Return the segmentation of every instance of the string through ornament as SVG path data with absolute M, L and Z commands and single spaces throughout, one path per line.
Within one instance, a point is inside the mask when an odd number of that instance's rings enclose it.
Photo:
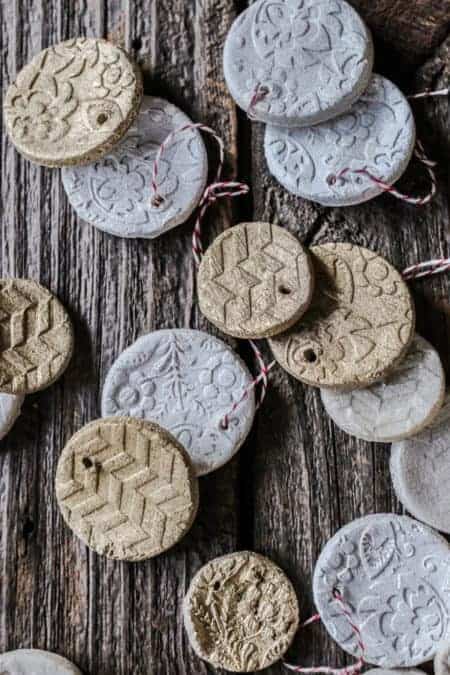
M 257 83 L 253 91 L 247 111 L 247 115 L 250 120 L 255 120 L 254 109 L 256 105 L 260 102 L 264 100 L 269 93 L 269 88 L 265 85 L 260 84 L 262 83 Z
M 450 258 L 438 258 L 409 266 L 403 271 L 402 275 L 405 280 L 409 280 L 427 277 L 446 272 L 446 271 L 450 270 Z

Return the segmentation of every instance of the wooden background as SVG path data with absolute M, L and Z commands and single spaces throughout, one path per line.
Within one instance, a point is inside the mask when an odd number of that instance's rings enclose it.
M 30 646 L 56 651 L 75 661 L 87 675 L 201 675 L 213 671 L 193 655 L 183 630 L 181 612 L 182 599 L 193 573 L 212 557 L 246 547 L 267 554 L 284 568 L 297 588 L 304 619 L 312 613 L 311 578 L 319 550 L 340 525 L 366 513 L 400 510 L 391 489 L 388 467 L 388 447 L 359 442 L 336 429 L 324 413 L 317 390 L 303 386 L 278 368 L 272 372 L 270 392 L 249 439 L 233 463 L 201 480 L 201 510 L 191 533 L 174 549 L 154 560 L 135 565 L 109 561 L 87 550 L 64 526 L 54 499 L 54 473 L 62 446 L 77 429 L 99 415 L 99 397 L 106 371 L 119 353 L 137 337 L 153 329 L 190 326 L 215 332 L 197 312 L 190 246 L 191 222 L 154 241 L 115 239 L 80 221 L 67 204 L 58 170 L 42 169 L 21 159 L 4 136 L 1 147 L 2 198 L 1 275 L 36 278 L 57 294 L 69 309 L 76 327 L 76 348 L 72 363 L 63 379 L 46 391 L 27 398 L 21 418 L 0 446 L 0 651 Z M 307 244 L 329 240 L 350 241 L 380 251 L 400 269 L 411 263 L 449 254 L 449 128 L 447 99 L 436 99 L 414 103 L 420 136 L 432 157 L 439 161 L 439 197 L 421 210 L 384 196 L 361 206 L 342 209 L 322 208 L 290 196 L 269 177 L 263 155 L 263 125 L 251 124 L 228 97 L 221 70 L 222 47 L 229 26 L 246 1 L 221 0 L 2 0 L 1 39 L 3 89 L 35 53 L 52 43 L 77 35 L 104 36 L 125 45 L 144 68 L 146 92 L 166 96 L 197 120 L 210 124 L 222 133 L 228 146 L 228 174 L 250 182 L 253 195 L 212 210 L 205 228 L 205 241 L 240 219 L 262 218 L 285 226 Z M 376 68 L 408 91 L 448 85 L 450 42 L 447 38 L 450 0 L 353 0 L 374 31 L 376 42 Z M 449 373 L 450 281 L 449 275 L 413 284 L 420 332 L 438 348 Z M 345 658 L 319 625 L 300 633 L 289 656 L 299 664 L 345 664 Z M 428 188 L 415 165 L 401 183 L 413 192 Z M 246 343 L 233 343 L 254 368 Z M 286 671 L 278 664 L 269 670 L 275 675 Z

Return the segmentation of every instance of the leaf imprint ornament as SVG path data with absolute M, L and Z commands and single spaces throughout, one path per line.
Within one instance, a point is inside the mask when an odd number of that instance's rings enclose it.
M 269 170 L 285 189 L 298 196 L 328 206 L 343 206 L 361 203 L 376 197 L 384 191 L 383 187 L 368 176 L 353 171 L 365 170 L 388 185 L 395 183 L 405 171 L 413 153 L 416 139 L 414 118 L 409 103 L 402 93 L 392 82 L 378 75 L 373 75 L 368 88 L 347 111 L 331 120 L 312 127 L 291 129 L 267 125 L 265 136 L 265 154 Z
M 314 573 L 313 585 L 314 601 L 323 623 L 333 639 L 348 653 L 356 657 L 363 656 L 366 663 L 388 668 L 407 668 L 427 662 L 434 657 L 441 641 L 448 633 L 450 625 L 450 548 L 445 539 L 429 528 L 408 517 L 391 514 L 376 514 L 357 519 L 340 529 L 326 545 L 319 557 Z M 336 588 L 342 595 L 350 612 L 350 622 L 358 626 L 365 649 L 363 655 L 349 621 L 341 612 L 333 594 Z
M 102 395 L 102 416 L 127 415 L 157 422 L 170 431 L 186 449 L 194 465 L 195 471 L 198 476 L 211 472 L 229 461 L 242 445 L 251 428 L 255 412 L 255 401 L 253 388 L 230 417 L 226 429 L 222 423 L 224 417 L 242 397 L 245 390 L 249 389 L 252 378 L 245 364 L 231 348 L 219 339 L 201 331 L 185 329 L 158 330 L 140 338 L 120 355 L 107 374 Z
M 125 137 L 108 155 L 86 166 L 64 168 L 62 174 L 63 184 L 71 205 L 82 219 L 113 235 L 124 237 L 153 238 L 186 221 L 198 205 L 206 184 L 208 171 L 207 155 L 201 135 L 197 129 L 190 129 L 176 136 L 168 145 L 158 164 L 157 187 L 162 200 L 157 205 L 152 203 L 151 183 L 154 163 L 159 147 L 173 131 L 191 124 L 191 120 L 177 107 L 162 99 L 145 96 L 138 116 Z
M 234 21 L 226 40 L 224 50 L 224 75 L 231 94 L 239 106 L 245 110 L 250 109 L 254 118 L 267 123 L 288 127 L 309 126 L 334 117 L 346 111 L 366 88 L 372 71 L 373 47 L 370 33 L 356 11 L 343 0 L 257 0 Z M 260 100 L 253 105 L 252 100 L 259 89 L 261 93 Z
M 123 50 L 106 40 L 91 38 L 76 38 L 52 46 L 39 53 L 19 73 L 15 82 L 11 84 L 6 93 L 4 107 L 5 122 L 8 133 L 17 150 L 28 159 L 42 165 L 56 167 L 89 163 L 106 154 L 124 135 L 136 116 L 142 99 L 142 81 L 140 71 L 130 60 Z
M 299 608 L 294 588 L 281 569 L 268 559 L 255 553 L 244 551 L 223 556 L 212 560 L 199 570 L 192 580 L 183 604 L 184 623 L 192 647 L 198 656 L 218 668 L 223 668 L 233 672 L 254 672 L 270 666 L 280 659 L 290 646 L 299 624 Z
M 282 367 L 302 382 L 318 387 L 348 390 L 367 386 L 384 378 L 404 357 L 414 336 L 415 318 L 414 304 L 408 288 L 401 275 L 381 256 L 365 248 L 351 244 L 329 243 L 313 247 L 309 250 L 314 265 L 316 284 L 310 308 L 295 326 L 283 334 L 270 338 L 269 342 L 275 358 Z
M 450 534 L 450 505 L 448 491 L 448 486 L 450 479 L 450 396 L 448 392 L 444 405 L 433 423 L 419 434 L 409 439 L 393 444 L 390 462 L 390 470 L 394 488 L 398 498 L 404 506 L 413 516 L 437 529 Z
M 0 675 L 82 675 L 81 671 L 73 664 L 65 658 L 56 654 L 36 649 L 20 649 L 0 654 Z
M 321 396 L 325 409 L 337 426 L 349 434 L 361 439 L 372 442 L 391 442 L 414 436 L 431 423 L 440 411 L 445 396 L 445 374 L 437 351 L 422 336 L 416 335 L 405 357 L 386 379 L 369 387 L 346 392 L 337 391 L 330 389 L 321 389 Z

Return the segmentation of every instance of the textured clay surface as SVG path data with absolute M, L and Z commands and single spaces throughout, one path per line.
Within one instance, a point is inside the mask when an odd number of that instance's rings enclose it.
M 413 115 L 407 99 L 393 83 L 378 75 L 374 75 L 367 90 L 352 106 L 348 111 L 338 117 L 313 127 L 290 129 L 272 126 L 266 127 L 265 142 L 265 154 L 270 172 L 291 193 L 327 206 L 342 206 L 360 203 L 375 197 L 383 192 L 383 188 L 367 176 L 351 172 L 364 169 L 389 185 L 397 181 L 405 170 L 411 158 L 415 143 L 415 125 Z M 341 176 L 344 169 L 350 170 Z
M 435 675 L 450 675 L 450 643 L 448 638 L 442 642 L 436 654 L 433 662 Z
M 432 425 L 413 438 L 394 444 L 392 448 L 390 464 L 391 474 L 395 491 L 399 499 L 405 507 L 413 516 L 446 533 L 450 533 L 450 503 L 448 493 L 448 486 L 450 479 L 450 394 L 447 394 L 444 406 Z
M 449 585 L 450 581 L 450 551 L 447 541 L 431 529 L 408 517 L 391 514 L 376 514 L 355 520 L 339 530 L 323 549 L 316 566 L 313 583 L 314 601 L 324 624 L 333 639 L 346 651 L 355 657 L 361 655 L 358 643 L 349 621 L 333 594 L 333 589 L 338 589 L 345 601 L 353 623 L 359 627 L 364 647 L 364 660 L 368 663 L 388 668 L 410 667 L 424 663 L 433 658 L 441 641 L 448 634 L 450 609 Z
M 24 395 L 13 395 L 0 393 L 0 439 L 2 439 L 11 429 L 20 413 L 24 399 Z
M 260 85 L 264 87 L 265 97 L 251 108 L 253 116 L 262 121 L 283 126 L 303 126 L 312 125 L 336 116 L 347 110 L 366 88 L 372 71 L 373 49 L 370 35 L 362 20 L 352 7 L 343 0 L 302 0 L 259 0 L 236 19 L 226 39 L 224 51 L 224 74 L 230 93 L 241 108 L 248 110 L 254 93 Z
M 207 318 L 225 333 L 242 338 L 252 338 L 265 337 L 277 334 L 292 326 L 303 314 L 310 304 L 314 286 L 312 266 L 307 252 L 296 238 L 283 228 L 263 222 L 252 222 L 239 224 L 223 232 L 208 249 L 201 262 L 198 278 L 198 292 L 200 309 Z
M 272 351 L 279 364 L 298 379 L 310 385 L 347 390 L 365 386 L 384 378 L 404 357 L 414 336 L 415 314 L 413 302 L 406 284 L 399 273 L 383 258 L 376 253 L 356 245 L 330 243 L 310 248 L 315 270 L 316 288 L 310 308 L 301 321 L 291 330 L 270 340 Z
M 108 418 L 90 423 L 75 434 L 63 450 L 58 464 L 56 478 L 56 495 L 64 520 L 80 539 L 98 553 L 112 558 L 130 561 L 139 561 L 158 555 L 178 542 L 192 525 L 198 506 L 198 485 L 186 453 L 181 445 L 166 431 L 156 424 L 131 418 Z
M 232 406 L 241 400 L 245 391 L 250 388 L 252 378 L 245 364 L 231 348 L 220 340 L 201 331 L 182 329 L 156 331 L 140 338 L 119 356 L 111 368 L 105 381 L 102 397 L 102 416 L 120 415 L 142 418 L 159 423 L 173 434 L 186 449 L 193 463 L 197 476 L 209 473 L 226 463 L 237 451 L 244 441 L 251 428 L 255 411 L 254 390 L 250 389 L 248 395 L 232 414 Z M 229 416 L 227 429 L 223 427 L 224 414 Z
M 214 559 L 201 568 L 192 581 L 185 599 L 183 611 L 185 625 L 192 647 L 199 656 L 217 668 L 224 668 L 233 672 L 251 672 L 265 668 L 279 660 L 288 649 L 298 627 L 299 613 L 297 598 L 292 585 L 280 568 L 263 556 L 249 552 L 239 552 Z
M 64 187 L 70 202 L 79 216 L 102 230 L 117 236 L 153 238 L 187 220 L 199 202 L 207 180 L 208 164 L 206 152 L 200 133 L 195 129 L 176 134 L 165 149 L 158 164 L 157 178 L 158 194 L 164 200 L 158 205 L 152 203 L 151 183 L 155 157 L 160 146 L 172 132 L 191 124 L 191 120 L 175 106 L 160 98 L 144 97 L 139 115 L 123 140 L 106 157 L 86 166 L 64 168 L 62 174 Z
M 10 137 L 19 152 L 29 159 L 43 165 L 56 167 L 90 162 L 108 152 L 122 137 L 136 116 L 142 97 L 141 75 L 129 60 L 124 51 L 106 40 L 90 38 L 77 38 L 54 45 L 37 54 L 19 73 L 16 80 L 7 90 L 4 104 L 5 122 Z
M 369 387 L 348 392 L 341 392 L 328 389 L 321 390 L 322 401 L 326 410 L 337 426 L 355 437 L 372 442 L 390 442 L 413 436 L 434 420 L 442 405 L 445 393 L 445 376 L 439 355 L 430 343 L 417 334 L 404 359 L 386 379 Z
M 72 355 L 73 345 L 73 334 L 71 322 L 66 311 L 60 302 L 46 289 L 34 281 L 23 279 L 0 279 L 0 391 L 5 393 L 22 394 L 30 393 L 46 388 L 56 380 L 66 368 Z
M 20 649 L 18 650 L 4 653 L 0 655 L 0 675 L 82 675 L 81 671 L 74 665 L 66 659 L 58 655 L 48 652 L 32 649 Z

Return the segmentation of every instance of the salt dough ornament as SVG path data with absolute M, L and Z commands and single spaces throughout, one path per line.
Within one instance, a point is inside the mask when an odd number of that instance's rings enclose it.
M 434 671 L 435 675 L 450 675 L 450 643 L 448 638 L 441 643 L 434 659 Z
M 7 89 L 4 107 L 6 128 L 11 139 L 18 151 L 28 159 L 42 165 L 56 167 L 88 163 L 104 155 L 122 138 L 137 115 L 143 92 L 140 72 L 133 64 L 123 50 L 106 40 L 91 38 L 76 38 L 52 46 L 39 53 L 18 73 L 16 81 Z
M 226 39 L 224 51 L 224 75 L 231 94 L 239 106 L 245 110 L 251 109 L 252 116 L 260 121 L 283 126 L 300 126 L 313 125 L 343 113 L 358 99 L 368 85 L 373 66 L 373 45 L 369 31 L 355 10 L 345 0 L 306 0 L 300 3 L 296 0 L 258 0 L 236 19 Z M 254 94 L 261 89 L 263 98 L 252 105 Z
M 323 549 L 315 569 L 313 583 L 314 600 L 322 621 L 333 639 L 347 652 L 356 657 L 362 656 L 365 662 L 385 668 L 412 667 L 433 659 L 441 640 L 448 634 L 450 610 L 449 586 L 450 580 L 450 549 L 446 540 L 429 528 L 408 517 L 391 514 L 376 514 L 357 519 L 339 530 Z M 345 616 L 339 603 L 334 596 L 333 589 L 340 591 L 350 615 Z M 358 627 L 364 650 L 362 655 L 352 623 Z
M 392 449 L 390 467 L 393 485 L 398 498 L 409 512 L 417 518 L 443 532 L 450 533 L 450 505 L 448 495 L 448 481 L 450 477 L 450 396 L 448 393 L 442 409 L 432 425 L 413 438 L 393 444 Z
M 155 158 L 160 146 L 172 132 L 191 124 L 191 120 L 175 106 L 160 98 L 144 97 L 137 119 L 124 139 L 106 156 L 87 166 L 63 169 L 62 175 L 64 187 L 70 202 L 79 216 L 104 231 L 117 236 L 152 238 L 186 221 L 199 203 L 207 181 L 208 165 L 206 150 L 200 134 L 197 129 L 188 130 L 174 137 L 167 147 L 158 163 L 157 184 L 160 199 L 158 205 L 152 203 L 151 183 Z
M 341 392 L 328 389 L 321 390 L 322 401 L 326 410 L 337 426 L 349 434 L 366 441 L 383 443 L 395 441 L 415 435 L 432 422 L 441 408 L 445 393 L 445 375 L 438 353 L 427 341 L 417 334 L 406 356 L 391 374 L 384 380 L 369 387 L 348 392 Z
M 93 421 L 76 433 L 63 450 L 58 463 L 56 475 L 56 497 L 65 522 L 84 543 L 101 555 L 116 559 L 134 562 L 154 557 L 176 544 L 190 528 L 195 518 L 198 506 L 198 485 L 187 453 L 171 434 L 157 425 L 143 420 L 116 417 Z
M 58 655 L 45 651 L 34 649 L 21 649 L 5 653 L 0 655 L 0 675 L 82 675 L 81 671 L 73 664 L 66 659 Z
M 314 386 L 346 390 L 367 386 L 384 378 L 404 357 L 414 336 L 415 316 L 414 304 L 408 289 L 400 274 L 381 256 L 365 248 L 351 244 L 330 243 L 312 247 L 310 251 L 315 268 L 316 288 L 310 308 L 299 323 L 289 331 L 269 340 L 275 358 L 288 372 L 301 381 Z
M 329 206 L 343 206 L 361 203 L 376 197 L 385 190 L 367 175 L 352 173 L 356 170 L 365 170 L 388 185 L 395 183 L 407 168 L 414 150 L 416 136 L 414 118 L 407 99 L 393 83 L 378 75 L 373 75 L 369 87 L 350 109 L 338 117 L 313 127 L 292 129 L 268 126 L 265 135 L 265 154 L 270 172 L 288 191 L 303 198 Z
M 105 380 L 102 397 L 102 416 L 127 415 L 157 422 L 170 431 L 187 450 L 198 476 L 211 472 L 229 461 L 239 449 L 250 431 L 255 413 L 255 402 L 251 376 L 245 364 L 231 348 L 219 339 L 200 331 L 183 329 L 158 330 L 142 337 L 122 353 L 112 366 Z M 236 411 L 232 412 L 233 405 L 241 400 L 246 390 L 250 390 Z M 225 414 L 229 417 L 226 429 L 223 423 Z
M 66 368 L 72 355 L 74 338 L 72 327 L 68 314 L 58 299 L 45 288 L 32 280 L 22 279 L 0 279 L 0 392 L 15 394 L 27 394 L 46 388 L 60 377 Z
M 423 670 L 411 668 L 409 669 L 393 669 L 376 668 L 365 671 L 365 675 L 425 675 L 425 672 Z
M 239 338 L 254 338 L 267 337 L 285 331 L 301 317 L 310 304 L 314 285 L 312 265 L 308 254 L 299 241 L 285 229 L 265 222 L 241 223 L 228 229 L 216 238 L 203 257 L 198 274 L 198 293 L 200 310 L 215 325 L 225 333 Z
M 12 428 L 16 420 L 20 414 L 22 405 L 25 397 L 21 395 L 0 394 L 0 439 L 4 438 Z
M 254 672 L 270 666 L 280 659 L 290 646 L 299 625 L 299 610 L 296 595 L 292 585 L 280 568 L 268 559 L 255 553 L 244 551 L 223 556 L 210 561 L 193 578 L 183 604 L 184 623 L 191 645 L 198 656 L 218 668 L 223 668 L 233 672 Z

